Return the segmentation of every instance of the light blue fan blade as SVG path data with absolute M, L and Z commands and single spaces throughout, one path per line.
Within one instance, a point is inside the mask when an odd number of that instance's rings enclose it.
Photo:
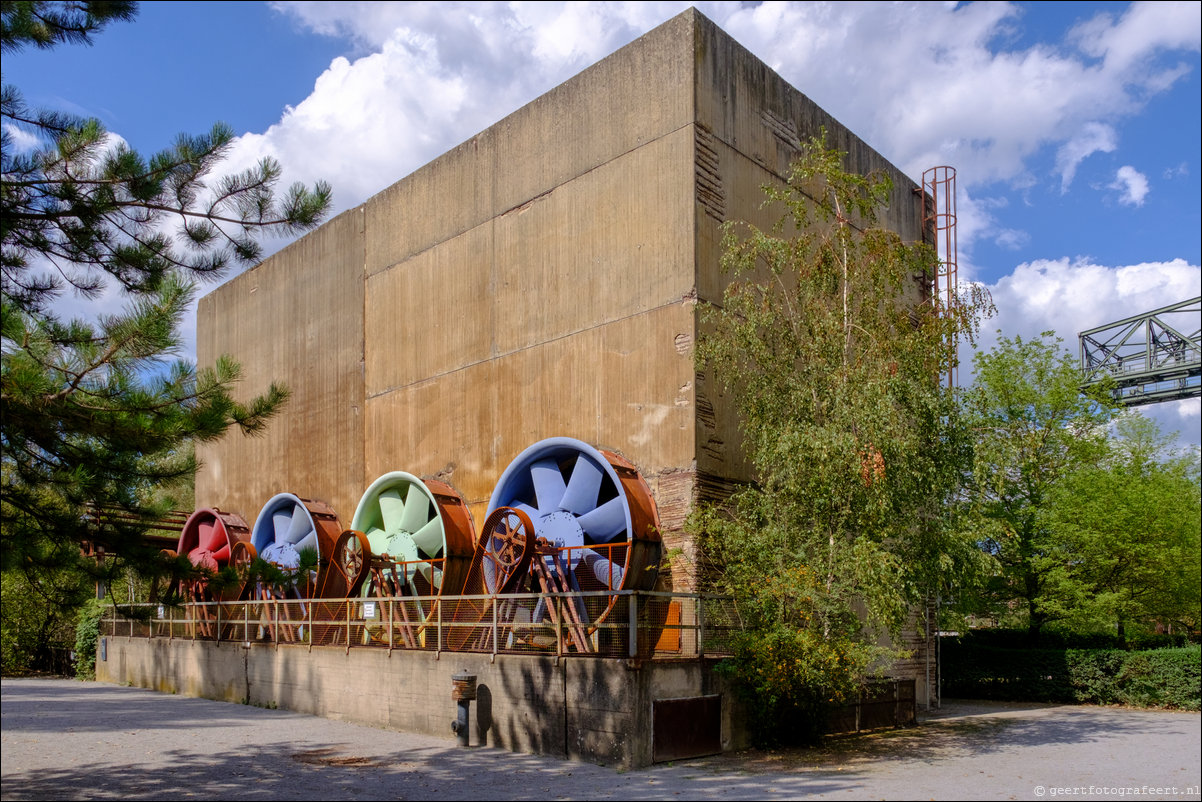
M 280 548 L 277 544 L 273 543 L 265 547 L 258 555 L 261 558 L 266 562 L 273 563 L 277 562 L 275 556 Z
M 509 505 L 526 513 L 533 524 L 539 520 L 540 516 L 539 510 L 527 504 L 521 503 L 518 503 Z
M 401 522 L 402 531 L 414 533 L 426 525 L 430 518 L 430 501 L 424 492 L 424 488 L 414 484 L 409 486 L 405 500 L 403 516 Z
M 531 467 L 530 471 L 535 490 L 539 513 L 545 514 L 555 511 L 558 507 L 566 491 L 566 486 L 557 463 L 554 459 L 547 458 L 534 463 Z
M 310 529 L 309 533 L 298 542 L 294 544 L 294 548 L 299 552 L 306 548 L 314 550 L 316 552 L 319 548 L 316 530 Z
M 421 553 L 428 558 L 435 558 L 440 556 L 443 548 L 443 528 L 441 518 L 437 515 L 414 533 L 412 538 Z
M 298 504 L 293 506 L 292 515 L 290 526 L 286 538 L 287 543 L 295 544 L 301 539 L 314 530 L 313 524 L 307 511 L 303 505 Z
M 383 529 L 390 534 L 400 531 L 405 505 L 398 490 L 394 486 L 378 493 L 377 500 L 381 515 Z
M 582 560 L 590 569 L 597 581 L 612 590 L 621 589 L 624 575 L 624 570 L 622 566 L 603 557 L 591 549 L 585 550 Z
M 582 454 L 578 457 L 559 505 L 560 509 L 579 514 L 592 510 L 596 507 L 603 476 L 602 469 Z
M 283 508 L 277 508 L 272 514 L 272 518 L 274 534 L 273 539 L 274 543 L 284 543 L 288 542 L 287 535 L 292 523 L 292 516 L 291 511 Z
M 626 511 L 623 499 L 619 497 L 611 500 L 591 511 L 577 518 L 577 523 L 593 543 L 608 543 L 626 531 Z

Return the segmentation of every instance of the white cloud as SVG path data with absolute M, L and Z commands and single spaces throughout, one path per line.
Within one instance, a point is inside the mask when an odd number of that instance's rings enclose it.
M 1138 171 L 1133 167 L 1128 165 L 1122 167 L 1117 171 L 1115 181 L 1108 186 L 1112 189 L 1120 191 L 1119 203 L 1126 205 L 1142 206 L 1143 202 L 1149 191 L 1149 184 L 1146 176 Z
M 1133 4 L 1118 17 L 1099 13 L 1062 39 L 1016 47 L 1025 11 L 1012 3 L 697 3 L 698 7 L 733 37 L 914 178 L 933 164 L 954 164 L 958 174 L 958 227 L 961 280 L 972 280 L 972 242 L 989 240 L 1010 247 L 1023 243 L 1026 232 L 1007 227 L 998 212 L 1003 196 L 998 183 L 1015 190 L 1053 182 L 1068 191 L 1083 160 L 1096 153 L 1121 153 L 1118 126 L 1189 71 L 1178 59 L 1199 50 L 1202 8 L 1197 2 Z M 275 154 L 289 171 L 287 180 L 332 179 L 339 210 L 358 203 L 690 5 L 686 2 L 344 3 L 278 3 L 275 7 L 309 29 L 349 40 L 356 56 L 333 61 L 310 95 L 267 131 L 241 138 L 238 159 Z M 1117 267 L 1053 258 L 1024 264 L 991 288 L 1002 312 L 989 326 L 1029 336 L 1050 327 L 1072 340 L 1077 331 L 1197 294 L 1198 268 L 1181 260 Z M 1126 202 L 1139 204 L 1147 194 L 1146 179 L 1131 167 L 1122 169 L 1115 180 Z
M 1013 250 L 1016 250 L 1026 244 L 1030 238 L 1029 234 L 1021 230 L 1001 228 L 995 230 L 994 242 L 1001 247 Z
M 3 123 L 3 131 L 9 138 L 14 152 L 22 155 L 30 153 L 36 150 L 44 144 L 38 137 L 22 127 L 8 123 Z
M 1188 176 L 1190 172 L 1188 163 L 1184 161 L 1173 167 L 1167 168 L 1162 172 L 1162 177 L 1167 180 L 1171 180 L 1175 178 Z
M 1120 17 L 1098 14 L 1064 39 L 1016 48 L 1014 34 L 1023 24 L 1024 7 L 1007 3 L 764 3 L 753 5 L 701 2 L 701 11 L 913 177 L 934 164 L 956 164 L 959 190 L 958 223 L 962 279 L 973 277 L 972 242 L 989 240 L 1009 248 L 1023 243 L 1027 233 L 1006 226 L 998 211 L 1002 196 L 992 181 L 1019 188 L 1054 179 L 1069 189 L 1079 165 L 1091 154 L 1118 149 L 1117 125 L 1183 74 L 1174 54 L 1199 50 L 1200 6 L 1196 3 L 1132 5 Z M 266 131 L 241 136 L 229 160 L 230 169 L 244 169 L 266 154 L 277 157 L 287 170 L 283 183 L 329 179 L 334 184 L 336 211 L 357 204 L 690 5 L 686 2 L 338 3 L 275 3 L 287 17 L 314 31 L 348 40 L 356 55 L 335 60 L 317 80 L 313 92 Z M 1126 202 L 1138 203 L 1146 193 L 1133 170 L 1119 175 Z M 1033 267 L 1026 264 L 1011 279 L 1015 287 Z
M 313 93 L 263 133 L 243 136 L 232 158 L 249 165 L 259 154 L 275 155 L 289 172 L 288 179 L 311 183 L 322 176 L 333 181 L 338 211 L 357 204 L 495 122 L 686 7 L 686 3 L 279 3 L 275 6 L 316 32 L 345 37 L 361 52 L 355 59 L 337 58 L 317 80 Z
M 859 3 L 763 3 L 752 5 L 700 2 L 699 9 L 914 178 L 935 164 L 955 164 L 962 193 L 998 180 L 1016 188 L 1043 181 L 1032 159 L 1049 147 L 1057 154 L 1055 174 L 1067 190 L 1078 166 L 1089 154 L 1117 149 L 1116 123 L 1182 76 L 1182 66 L 1158 61 L 1166 52 L 1198 50 L 1199 6 L 1194 3 L 1135 5 L 1118 19 L 1102 14 L 1075 29 L 1066 42 L 1045 42 L 1025 48 L 1008 47 L 1025 11 L 1015 4 Z M 333 62 L 312 93 L 266 132 L 244 138 L 247 157 L 259 152 L 278 155 L 293 179 L 333 178 L 340 210 L 360 202 L 690 5 L 686 2 L 342 3 L 278 3 L 274 7 L 315 32 L 346 38 L 361 55 Z M 975 236 L 1014 243 L 1023 232 L 993 230 L 993 218 L 973 219 L 975 208 L 965 205 L 960 216 L 960 248 L 970 252 Z
M 1075 259 L 1061 258 L 1020 264 L 1012 273 L 989 287 L 999 313 L 988 328 L 1002 330 L 1005 336 L 1033 336 L 1049 328 L 1075 344 L 1078 332 L 1185 300 L 1197 295 L 1202 282 L 1202 268 L 1180 259 L 1123 266 L 1106 266 L 1084 258 Z
M 1069 36 L 1086 55 L 1103 59 L 1107 68 L 1117 72 L 1133 71 L 1153 85 L 1164 77 L 1165 71 L 1147 63 L 1150 55 L 1161 49 L 1202 50 L 1202 29 L 1199 25 L 1199 8 L 1197 2 L 1182 2 L 1155 2 L 1133 3 L 1117 22 L 1110 14 L 1101 14 L 1075 28 Z
M 1057 151 L 1056 166 L 1061 176 L 1061 190 L 1062 194 L 1067 192 L 1072 182 L 1078 167 L 1084 159 L 1096 152 L 1113 152 L 1117 147 L 1117 134 L 1111 126 L 1093 122 L 1085 124 L 1079 132 L 1061 146 Z

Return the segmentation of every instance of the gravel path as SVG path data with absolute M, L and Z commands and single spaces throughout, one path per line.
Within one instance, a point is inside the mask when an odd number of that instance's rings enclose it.
M 718 799 L 1032 799 L 1071 796 L 1080 799 L 1200 799 L 1202 732 L 1199 714 L 1067 706 L 948 703 L 919 728 L 837 740 L 820 749 L 736 753 L 627 772 L 488 748 L 458 748 L 453 739 L 404 734 L 297 714 L 74 680 L 5 678 L 0 685 L 1 799 L 94 799 L 369 800 L 380 799 L 444 800 L 575 799 L 602 800 Z

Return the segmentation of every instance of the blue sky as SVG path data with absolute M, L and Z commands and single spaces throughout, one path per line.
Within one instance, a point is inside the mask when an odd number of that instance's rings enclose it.
M 939 163 L 957 167 L 961 280 L 981 281 L 991 289 L 1000 314 L 986 325 L 985 348 L 996 330 L 1026 336 L 1054 328 L 1075 353 L 1076 332 L 1199 295 L 1201 273 L 1202 4 L 1188 3 L 701 3 L 696 7 L 912 177 Z M 28 102 L 94 116 L 144 153 L 224 119 L 241 135 L 229 161 L 234 168 L 271 154 L 285 165 L 285 181 L 331 181 L 338 210 L 352 207 L 685 8 L 689 3 L 249 3 L 143 3 L 135 22 L 112 25 L 90 47 L 68 46 L 45 52 L 27 50 L 4 57 L 3 80 L 21 88 Z M 1200 403 L 1194 400 L 1143 408 L 1188 442 L 1199 443 Z

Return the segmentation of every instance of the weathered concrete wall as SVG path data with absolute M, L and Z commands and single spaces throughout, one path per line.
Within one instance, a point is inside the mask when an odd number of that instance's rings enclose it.
M 700 14 L 688 10 L 205 297 L 198 320 L 201 365 L 226 352 L 243 362 L 247 395 L 278 379 L 293 389 L 293 400 L 261 439 L 232 436 L 203 448 L 196 503 L 240 511 L 250 522 L 272 494 L 287 491 L 328 501 L 348 523 L 360 494 L 378 475 L 397 469 L 447 480 L 467 499 L 478 523 L 497 478 L 518 452 L 544 437 L 571 436 L 621 453 L 637 465 L 655 490 L 669 546 L 693 550 L 680 527 L 698 495 L 713 495 L 749 477 L 732 409 L 693 367 L 697 301 L 721 298 L 720 223 L 728 219 L 770 225 L 776 214 L 762 208 L 764 183 L 783 181 L 798 140 L 826 127 L 832 144 L 848 151 L 851 169 L 888 171 L 896 187 L 887 223 L 909 240 L 918 237 L 918 201 L 907 178 Z M 673 573 L 674 588 L 691 587 L 688 573 Z
M 229 352 L 255 379 L 241 388 L 247 395 L 275 379 L 293 388 L 293 400 L 266 438 L 245 444 L 229 438 L 200 450 L 206 465 L 197 489 L 197 505 L 236 509 L 251 520 L 270 495 L 285 490 L 328 500 L 346 522 L 366 485 L 388 469 L 439 475 L 466 496 L 479 519 L 497 476 L 517 453 L 540 438 L 568 435 L 623 453 L 649 475 L 693 465 L 692 356 L 680 343 L 692 342 L 693 239 L 691 198 L 693 94 L 692 17 L 684 15 L 593 66 L 351 211 L 359 226 L 351 242 L 341 217 L 301 240 L 324 239 L 340 251 L 339 268 L 286 250 L 207 296 L 199 320 L 201 365 Z M 339 322 L 360 332 L 359 353 L 344 352 L 340 343 L 315 343 L 304 332 Z M 328 307 L 291 325 L 265 326 L 278 315 L 300 317 L 295 294 L 325 299 Z M 343 296 L 313 274 L 318 270 L 331 280 L 357 283 L 354 300 Z M 292 294 L 263 290 L 264 275 L 293 282 Z M 338 404 L 317 384 L 337 377 Z M 234 314 L 257 325 L 230 323 Z M 305 458 L 303 448 L 327 458 Z
M 220 355 L 230 355 L 241 364 L 243 378 L 235 393 L 244 400 L 265 392 L 272 382 L 283 382 L 293 394 L 282 412 L 260 436 L 250 437 L 232 431 L 217 443 L 197 445 L 202 465 L 196 479 L 196 506 L 215 506 L 241 514 L 252 525 L 262 506 L 274 495 L 283 491 L 328 502 L 347 524 L 364 486 L 363 481 L 363 213 L 359 208 L 340 215 L 199 301 L 197 316 L 197 355 L 200 368 L 212 366 Z
M 369 476 L 400 468 L 419 475 L 442 473 L 481 513 L 497 477 L 520 451 L 541 438 L 566 434 L 631 455 L 646 473 L 690 462 L 692 451 L 691 361 L 674 343 L 692 333 L 690 250 L 679 232 L 689 229 L 685 206 L 675 200 L 691 169 L 688 137 L 676 132 L 594 168 L 535 200 L 367 277 L 366 464 Z
M 204 466 L 197 480 L 196 504 L 239 511 L 250 523 L 273 494 L 287 491 L 328 501 L 348 525 L 361 493 L 378 476 L 393 469 L 447 480 L 468 500 L 478 526 L 497 478 L 519 451 L 546 437 L 569 436 L 621 453 L 638 467 L 655 494 L 666 549 L 681 556 L 661 575 L 664 588 L 692 590 L 696 548 L 682 527 L 697 498 L 716 498 L 750 477 L 732 408 L 693 364 L 698 300 L 718 300 L 722 292 L 720 224 L 728 219 L 768 226 L 777 215 L 762 208 L 762 184 L 783 181 L 800 140 L 827 129 L 830 144 L 848 152 L 850 169 L 887 171 L 896 187 L 884 223 L 911 241 L 919 239 L 919 200 L 909 179 L 695 10 L 689 9 L 205 297 L 198 316 L 198 357 L 202 367 L 225 353 L 241 361 L 247 378 L 241 389 L 248 396 L 279 380 L 293 389 L 293 400 L 261 439 L 233 435 L 198 450 Z
M 742 748 L 747 744 L 723 682 L 706 662 L 645 663 L 634 669 L 624 661 L 504 655 L 450 654 L 298 646 L 107 636 L 96 663 L 97 680 L 231 702 L 267 706 L 389 729 L 450 738 L 457 707 L 451 696 L 451 676 L 462 671 L 477 675 L 477 700 L 471 704 L 470 743 L 630 768 L 648 765 L 652 762 L 651 710 L 655 700 L 723 694 L 722 748 Z

